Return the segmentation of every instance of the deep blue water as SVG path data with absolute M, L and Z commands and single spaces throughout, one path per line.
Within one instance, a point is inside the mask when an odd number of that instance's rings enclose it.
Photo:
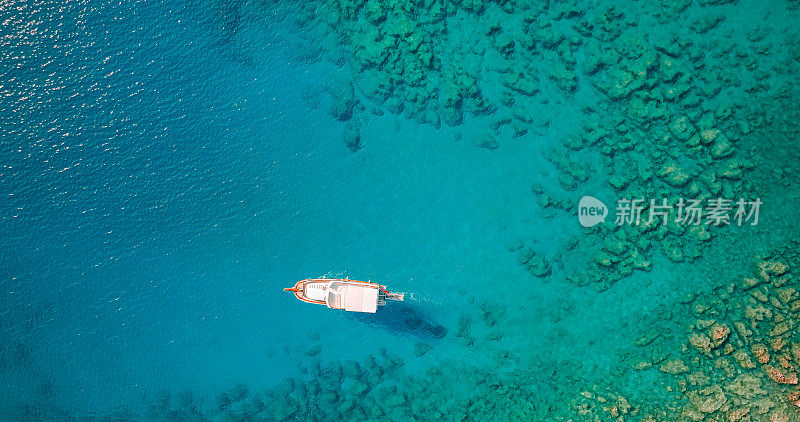
M 4 366 L 11 366 L 7 388 L 22 395 L 45 385 L 63 399 L 86 406 L 127 401 L 151 387 L 197 382 L 204 376 L 222 380 L 251 372 L 246 366 L 262 356 L 275 327 L 263 323 L 275 314 L 266 303 L 272 289 L 296 274 L 281 274 L 282 280 L 272 280 L 283 248 L 292 246 L 275 237 L 276 221 L 292 213 L 282 206 L 289 174 L 281 173 L 282 161 L 294 158 L 293 145 L 313 149 L 300 119 L 285 117 L 298 100 L 288 80 L 299 85 L 288 57 L 277 48 L 264 58 L 267 69 L 234 58 L 219 5 L 139 2 L 125 4 L 22 2 L 3 6 L 4 34 L 2 121 L 3 132 L 2 213 L 3 251 L 2 257 Z M 227 370 L 202 370 L 213 361 Z

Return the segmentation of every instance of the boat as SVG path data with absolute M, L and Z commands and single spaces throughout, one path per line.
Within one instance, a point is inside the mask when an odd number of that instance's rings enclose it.
M 291 288 L 284 288 L 284 291 L 291 291 L 300 301 L 326 306 L 332 309 L 342 309 L 346 311 L 355 312 L 375 313 L 378 306 L 384 306 L 387 300 L 398 301 L 404 301 L 404 294 L 387 291 L 386 286 L 370 282 L 346 279 L 317 278 L 300 280 Z

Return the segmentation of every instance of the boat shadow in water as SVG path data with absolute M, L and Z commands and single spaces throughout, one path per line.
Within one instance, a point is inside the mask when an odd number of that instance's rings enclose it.
M 389 330 L 403 332 L 426 338 L 441 338 L 445 337 L 447 333 L 447 329 L 443 326 L 437 323 L 425 315 L 418 306 L 408 302 L 392 302 L 384 306 L 380 307 L 375 314 L 352 314 L 359 320 L 370 325 L 376 325 Z

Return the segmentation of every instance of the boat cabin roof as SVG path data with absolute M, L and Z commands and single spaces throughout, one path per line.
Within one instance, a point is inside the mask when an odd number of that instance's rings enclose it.
M 342 309 L 353 312 L 360 312 L 375 313 L 377 309 L 378 297 L 378 289 L 375 287 L 350 284 L 345 284 L 337 282 L 332 282 L 328 287 L 328 294 L 326 299 L 326 303 L 328 307 L 336 309 Z

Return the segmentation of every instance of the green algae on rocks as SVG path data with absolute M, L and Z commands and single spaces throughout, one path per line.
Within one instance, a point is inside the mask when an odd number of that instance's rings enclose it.
M 664 420 L 725 421 L 753 421 L 796 420 L 800 414 L 800 389 L 797 382 L 800 369 L 800 340 L 796 332 L 800 316 L 800 287 L 795 270 L 800 263 L 797 240 L 773 252 L 756 257 L 751 274 L 740 279 L 722 282 L 694 294 L 684 300 L 672 318 L 660 318 L 656 324 L 663 327 L 653 335 L 642 334 L 649 339 L 637 343 L 643 352 L 642 357 L 634 366 L 641 371 L 653 371 L 653 355 L 666 356 L 655 361 L 656 369 L 671 376 L 673 381 L 664 383 L 658 388 L 675 394 L 669 406 L 675 414 L 664 414 Z M 666 326 L 672 320 L 689 320 L 684 329 L 673 329 Z M 674 335 L 678 342 L 663 341 Z M 668 350 L 653 354 L 657 349 Z

